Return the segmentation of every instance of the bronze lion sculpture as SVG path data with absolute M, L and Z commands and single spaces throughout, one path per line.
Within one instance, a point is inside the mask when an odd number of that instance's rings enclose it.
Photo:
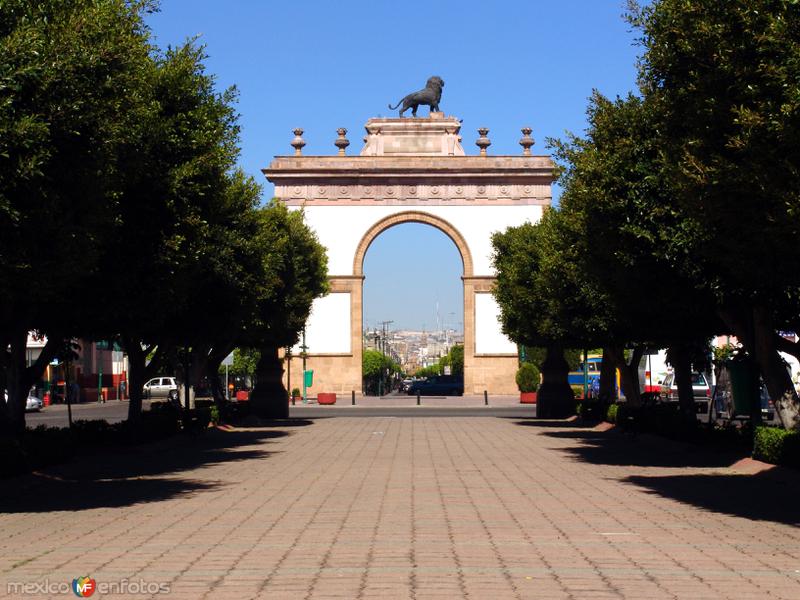
M 439 111 L 439 103 L 441 99 L 442 89 L 444 85 L 444 81 L 438 76 L 432 76 L 427 80 L 425 88 L 405 96 L 395 107 L 389 106 L 389 110 L 394 110 L 403 105 L 399 112 L 399 116 L 403 118 L 403 113 L 411 107 L 413 117 L 416 117 L 417 109 L 420 105 L 425 105 L 430 106 L 430 112 Z

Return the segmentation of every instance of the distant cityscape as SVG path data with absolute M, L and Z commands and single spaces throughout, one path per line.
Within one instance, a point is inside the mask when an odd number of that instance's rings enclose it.
M 417 369 L 433 365 L 438 362 L 441 357 L 445 356 L 454 345 L 463 345 L 464 341 L 463 332 L 450 328 L 436 331 L 414 330 L 391 330 L 384 328 L 374 328 L 364 331 L 363 345 L 364 349 L 373 349 L 384 353 L 402 366 L 403 370 L 408 373 L 412 373 Z

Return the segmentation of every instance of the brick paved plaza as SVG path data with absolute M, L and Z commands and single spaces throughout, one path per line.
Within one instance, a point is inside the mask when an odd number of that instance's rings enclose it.
M 800 478 L 798 472 L 779 469 L 756 473 L 758 466 L 746 461 L 731 469 L 736 457 L 648 437 L 635 438 L 569 423 L 516 418 L 466 417 L 437 418 L 345 417 L 294 421 L 244 429 L 210 431 L 199 439 L 178 438 L 141 449 L 79 459 L 45 473 L 2 482 L 0 497 L 0 597 L 16 582 L 67 582 L 87 574 L 99 584 L 124 580 L 169 583 L 172 598 L 489 598 L 800 598 Z

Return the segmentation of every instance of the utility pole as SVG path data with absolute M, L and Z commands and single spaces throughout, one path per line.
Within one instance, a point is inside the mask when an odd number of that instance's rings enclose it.
M 306 330 L 304 325 L 302 332 L 302 338 L 301 353 L 302 359 L 303 381 L 303 405 L 308 403 L 307 395 L 306 376 L 306 360 L 307 356 L 306 335 Z
M 383 336 L 383 343 L 382 354 L 387 357 L 389 348 L 388 339 L 388 325 L 393 323 L 395 321 L 390 320 L 386 321 L 381 321 L 381 329 Z M 380 389 L 380 385 L 384 380 L 387 374 L 385 372 L 382 367 L 379 382 L 379 391 Z

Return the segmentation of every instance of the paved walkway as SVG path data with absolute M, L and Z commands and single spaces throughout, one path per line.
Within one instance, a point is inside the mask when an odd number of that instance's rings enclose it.
M 22 584 L 63 584 L 85 574 L 101 585 L 168 584 L 171 598 L 416 598 L 550 598 L 800 598 L 799 472 L 776 470 L 754 474 L 731 468 L 732 457 L 644 437 L 635 439 L 560 422 L 495 418 L 339 418 L 212 432 L 198 439 L 178 438 L 140 450 L 82 458 L 41 475 L 0 482 L 0 596 Z

